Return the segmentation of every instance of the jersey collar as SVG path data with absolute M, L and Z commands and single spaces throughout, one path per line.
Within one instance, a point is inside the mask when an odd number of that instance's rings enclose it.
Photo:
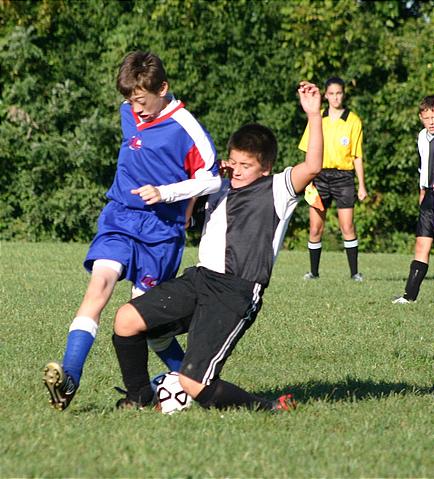
M 347 121 L 350 111 L 348 108 L 345 108 L 340 117 L 343 121 Z M 329 116 L 329 109 L 327 108 L 323 111 L 322 116 L 324 118 Z
M 136 123 L 137 129 L 140 131 L 144 129 L 149 128 L 158 124 L 164 121 L 172 116 L 175 112 L 184 107 L 184 104 L 180 101 L 173 98 L 169 104 L 161 111 L 158 117 L 150 122 L 145 122 L 131 109 L 134 118 Z

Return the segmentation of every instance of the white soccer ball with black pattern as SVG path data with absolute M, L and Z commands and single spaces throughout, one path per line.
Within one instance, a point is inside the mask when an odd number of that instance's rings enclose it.
M 160 409 L 163 414 L 172 414 L 190 407 L 192 403 L 192 399 L 182 388 L 179 382 L 179 375 L 175 372 L 170 372 L 158 375 L 151 380 L 151 386 L 156 388 L 156 395 Z

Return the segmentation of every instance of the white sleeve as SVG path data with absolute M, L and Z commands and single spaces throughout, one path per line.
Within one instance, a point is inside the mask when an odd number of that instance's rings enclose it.
M 291 175 L 292 167 L 287 167 L 283 172 L 273 175 L 273 194 L 276 213 L 280 219 L 285 219 L 291 214 L 293 209 L 290 205 L 296 206 L 300 198 L 295 192 L 291 179 Z
M 196 171 L 194 179 L 185 180 L 181 182 L 165 185 L 157 186 L 161 196 L 161 202 L 170 203 L 217 192 L 220 188 L 221 184 L 221 179 L 219 175 L 215 176 L 208 170 L 201 169 Z

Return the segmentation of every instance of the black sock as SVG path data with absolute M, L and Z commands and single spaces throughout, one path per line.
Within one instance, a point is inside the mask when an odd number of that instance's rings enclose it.
M 214 407 L 218 409 L 224 409 L 232 407 L 245 407 L 251 410 L 272 410 L 273 402 L 267 399 L 251 394 L 235 385 L 217 378 L 210 385 L 205 387 L 195 399 L 204 408 L 209 408 Z
M 128 392 L 128 398 L 131 400 L 141 404 L 146 404 L 151 402 L 153 397 L 153 392 L 150 383 L 148 368 L 148 349 L 146 337 L 145 333 L 127 337 L 119 336 L 114 333 L 112 337 L 113 344 L 116 352 L 122 375 L 125 386 Z
M 358 241 L 356 237 L 355 239 L 351 240 L 344 240 L 344 246 L 347 256 L 348 263 L 350 268 L 350 272 L 351 276 L 353 276 L 358 273 Z
M 404 298 L 412 301 L 416 300 L 419 293 L 420 286 L 422 282 L 425 277 L 428 270 L 428 264 L 426 263 L 415 260 L 413 260 L 410 266 L 410 270 L 406 285 L 405 290 Z
M 321 241 L 317 242 L 312 242 L 308 241 L 308 247 L 310 259 L 310 272 L 315 276 L 319 276 L 319 266 L 322 249 L 322 245 Z

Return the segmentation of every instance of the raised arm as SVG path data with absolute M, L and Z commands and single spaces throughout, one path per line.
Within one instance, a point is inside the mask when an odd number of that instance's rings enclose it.
M 312 83 L 304 81 L 299 84 L 298 93 L 300 98 L 300 102 L 308 118 L 309 136 L 308 146 L 304 162 L 298 164 L 292 169 L 291 176 L 291 180 L 296 193 L 301 193 L 314 177 L 321 171 L 323 158 L 323 146 L 322 119 L 320 111 L 321 105 L 321 95 L 318 87 Z

